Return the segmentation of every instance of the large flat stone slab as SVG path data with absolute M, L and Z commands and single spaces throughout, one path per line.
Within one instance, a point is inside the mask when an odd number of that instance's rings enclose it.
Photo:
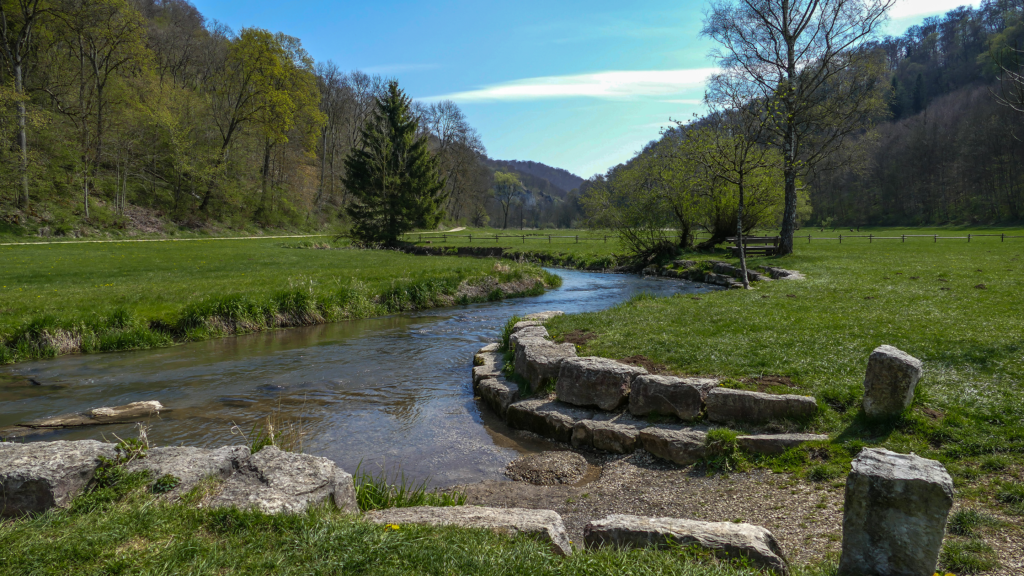
M 510 348 L 513 350 L 517 350 L 517 346 L 520 341 L 533 338 L 545 340 L 549 340 L 549 335 L 546 329 L 542 326 L 532 326 L 530 327 L 526 327 L 512 334 L 509 338 Z
M 100 462 L 100 456 L 112 459 L 116 457 L 115 445 L 91 440 L 67 441 L 20 443 L 0 443 L 0 516 L 9 517 L 42 512 L 53 507 L 67 507 L 73 498 L 90 483 Z
M 927 576 L 934 572 L 945 531 L 947 516 L 953 503 L 954 491 L 952 480 L 943 466 L 939 462 L 912 455 L 903 455 L 883 449 L 864 448 L 852 463 L 852 470 L 847 479 L 844 506 L 842 550 L 838 574 L 844 576 Z
M 583 357 L 564 359 L 561 364 L 556 385 L 556 395 L 560 401 L 579 406 L 593 406 L 605 410 L 614 410 L 622 406 L 627 402 L 633 380 L 640 375 L 647 374 L 645 369 L 598 357 Z
M 121 406 L 96 408 L 80 413 L 67 414 L 24 422 L 19 424 L 21 426 L 37 428 L 57 428 L 87 426 L 101 424 L 132 423 L 159 414 L 164 408 L 159 401 L 140 401 Z
M 520 321 L 513 325 L 511 333 L 514 334 L 525 328 L 534 327 L 543 327 L 543 322 L 535 320 L 523 320 L 525 321 Z
M 149 449 L 146 457 L 132 461 L 125 467 L 130 471 L 148 470 L 154 480 L 168 474 L 175 476 L 182 482 L 167 495 L 172 498 L 189 491 L 205 478 L 212 476 L 226 480 L 242 467 L 251 454 L 247 446 L 230 446 L 213 449 L 180 446 L 178 447 L 161 447 Z
M 378 524 L 413 524 L 437 526 L 451 525 L 464 527 L 489 529 L 498 533 L 512 535 L 524 534 L 550 544 L 555 553 L 564 556 L 571 556 L 572 548 L 560 516 L 552 510 L 537 510 L 514 508 L 507 509 L 470 506 L 438 507 L 425 507 L 393 508 L 368 512 L 363 516 L 365 520 Z
M 640 446 L 639 439 L 640 431 L 647 427 L 646 423 L 625 419 L 621 421 L 617 420 L 594 420 L 581 420 L 574 426 L 572 438 L 572 446 L 579 448 L 593 448 L 613 453 L 624 454 L 633 452 Z
M 504 353 L 493 351 L 491 352 L 481 352 L 474 355 L 473 382 L 475 388 L 483 379 L 499 377 L 504 366 Z
M 637 416 L 656 415 L 674 416 L 683 420 L 692 420 L 699 417 L 703 408 L 703 401 L 709 391 L 717 385 L 718 380 L 707 378 L 685 378 L 646 374 L 637 376 L 631 383 L 629 398 L 629 412 Z
M 548 381 L 554 381 L 558 378 L 561 364 L 566 358 L 576 358 L 576 349 L 574 344 L 570 343 L 559 344 L 545 340 L 540 342 L 531 339 L 522 341 L 523 345 L 517 346 L 514 359 L 515 372 L 528 381 L 532 389 L 536 390 Z
M 719 423 L 734 422 L 766 422 L 774 420 L 807 418 L 817 413 L 817 405 L 814 397 L 794 395 L 778 395 L 723 388 L 715 388 L 708 393 L 706 400 L 707 416 L 710 421 Z
M 869 357 L 864 383 L 863 409 L 868 416 L 874 417 L 897 416 L 909 407 L 913 400 L 915 387 L 922 374 L 922 364 L 920 360 L 892 346 L 882 345 L 875 349 Z
M 584 529 L 584 544 L 589 549 L 611 546 L 619 548 L 669 548 L 673 546 L 699 546 L 722 558 L 745 559 L 758 568 L 772 571 L 780 575 L 789 575 L 788 562 L 778 542 L 771 532 L 762 527 L 749 524 L 725 522 L 705 522 L 693 520 L 672 518 L 656 518 L 627 515 L 613 515 L 588 523 Z
M 566 405 L 559 402 L 546 399 L 532 399 L 514 403 L 508 407 L 506 421 L 513 428 L 533 432 L 541 436 L 561 442 L 567 443 L 571 441 L 574 426 L 579 421 L 593 418 L 595 412 Z
M 494 412 L 503 417 L 506 415 L 508 407 L 515 402 L 519 400 L 519 393 L 518 386 L 510 383 L 504 378 L 499 375 L 497 378 L 489 378 L 481 381 L 477 387 L 477 392 L 486 405 Z
M 258 509 L 266 513 L 301 513 L 311 506 L 331 499 L 340 510 L 351 513 L 358 513 L 353 477 L 326 458 L 281 451 L 275 447 L 269 446 L 252 455 L 241 467 L 222 484 L 218 493 L 214 495 L 208 505 L 212 508 L 225 507 L 236 507 L 240 509 Z
M 639 440 L 645 450 L 655 456 L 684 466 L 695 463 L 706 455 L 706 433 L 693 430 L 677 430 L 651 426 L 639 432 Z
M 736 438 L 738 446 L 745 451 L 760 454 L 782 454 L 788 449 L 797 447 L 807 442 L 826 441 L 830 438 L 826 435 L 793 433 L 795 434 L 769 434 L 740 436 Z

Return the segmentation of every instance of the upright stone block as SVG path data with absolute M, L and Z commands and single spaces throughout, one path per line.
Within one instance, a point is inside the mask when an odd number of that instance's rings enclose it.
M 560 401 L 579 406 L 595 406 L 603 410 L 613 410 L 625 404 L 629 396 L 631 384 L 636 377 L 647 373 L 645 369 L 598 357 L 583 357 L 581 358 L 569 358 L 562 361 L 556 385 L 556 395 Z
M 635 378 L 631 384 L 629 400 L 629 413 L 640 417 L 653 414 L 675 416 L 684 420 L 691 420 L 699 417 L 703 406 L 703 399 L 711 389 L 717 385 L 717 380 L 708 378 L 684 378 L 656 375 L 642 375 Z
M 531 338 L 522 340 L 520 345 L 516 347 L 514 359 L 515 371 L 529 382 L 533 390 L 537 390 L 545 381 L 557 379 L 563 359 L 576 357 L 575 345 L 571 343 L 558 344 L 550 341 Z
M 894 347 L 887 345 L 881 345 L 870 354 L 864 384 L 865 392 L 863 400 L 864 411 L 869 416 L 876 417 L 897 415 L 910 406 L 913 400 L 914 389 L 922 373 L 922 365 L 921 361 Z
M 946 519 L 952 505 L 954 492 L 951 478 L 940 463 L 913 455 L 903 455 L 883 449 L 863 449 L 854 461 L 846 485 L 843 526 L 843 539 L 838 576 L 931 576 L 934 572 L 945 531 Z

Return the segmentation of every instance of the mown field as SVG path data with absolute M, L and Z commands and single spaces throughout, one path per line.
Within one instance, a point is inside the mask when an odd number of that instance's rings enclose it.
M 802 429 L 831 435 L 829 444 L 794 450 L 775 458 L 746 457 L 738 453 L 713 465 L 734 471 L 758 465 L 799 475 L 841 490 L 852 457 L 864 446 L 882 446 L 901 453 L 914 453 L 943 462 L 955 480 L 959 504 L 969 511 L 957 521 L 972 523 L 952 545 L 972 548 L 965 563 L 954 563 L 957 573 L 971 573 L 996 560 L 982 536 L 997 537 L 1006 530 L 1019 531 L 1019 521 L 996 520 L 1024 515 L 1024 256 L 1024 238 L 1007 239 L 986 237 L 961 240 L 914 239 L 873 241 L 864 238 L 797 243 L 795 254 L 781 258 L 753 258 L 748 266 L 771 265 L 797 270 L 806 275 L 806 280 L 753 283 L 751 291 L 735 290 L 668 298 L 639 297 L 606 311 L 555 318 L 547 324 L 556 340 L 571 333 L 574 341 L 586 340 L 579 353 L 620 359 L 640 355 L 674 373 L 725 376 L 729 386 L 816 396 L 820 413 L 804 426 L 781 424 L 780 429 Z M 868 354 L 880 344 L 894 345 L 924 361 L 925 374 L 917 388 L 913 409 L 893 420 L 871 422 L 859 411 Z M 685 258 L 735 260 L 721 255 L 688 254 Z M 963 236 L 972 231 L 941 229 L 934 234 Z M 905 231 L 881 230 L 879 235 L 896 236 Z
M 393 251 L 338 249 L 311 249 L 312 240 L 200 240 L 184 242 L 66 243 L 0 246 L 0 362 L 51 356 L 76 343 L 84 351 L 141 348 L 271 327 L 284 317 L 291 326 L 363 317 L 450 303 L 461 281 L 477 282 L 489 277 L 505 282 L 543 273 L 537 267 L 513 265 L 496 268 L 494 261 L 443 257 L 422 258 Z

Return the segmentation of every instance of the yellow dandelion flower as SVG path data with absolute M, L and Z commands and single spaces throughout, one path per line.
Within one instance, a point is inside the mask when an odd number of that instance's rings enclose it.
M 399 530 L 400 526 L 396 524 L 386 524 L 385 527 L 386 531 L 389 530 Z

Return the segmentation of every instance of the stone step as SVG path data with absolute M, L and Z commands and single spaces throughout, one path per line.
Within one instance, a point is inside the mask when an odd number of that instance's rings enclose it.
M 639 431 L 639 441 L 645 450 L 655 456 L 684 466 L 694 464 L 706 455 L 706 432 L 689 429 L 672 429 L 657 427 L 649 427 Z
M 574 426 L 579 421 L 592 419 L 594 415 L 593 411 L 570 406 L 548 399 L 531 399 L 517 402 L 510 405 L 507 411 L 506 422 L 513 428 L 532 432 L 546 438 L 565 443 L 571 443 Z
M 807 442 L 826 441 L 830 438 L 826 435 L 810 434 L 772 434 L 739 436 L 736 440 L 739 447 L 746 452 L 771 455 L 780 454 L 791 448 L 797 447 Z
M 584 545 L 589 549 L 611 546 L 617 548 L 667 548 L 695 545 L 708 551 L 720 558 L 745 559 L 757 568 L 768 570 L 782 576 L 789 576 L 789 566 L 781 547 L 772 533 L 763 527 L 742 523 L 720 522 L 709 522 L 672 518 L 656 518 L 627 515 L 613 515 L 588 523 L 584 529 Z
M 717 387 L 709 392 L 706 399 L 707 418 L 712 422 L 723 423 L 733 422 L 746 423 L 759 423 L 777 420 L 806 418 L 815 415 L 818 408 L 814 397 L 794 395 L 778 395 Z
M 519 400 L 519 393 L 518 386 L 509 382 L 499 374 L 497 377 L 484 379 L 477 386 L 477 393 L 489 408 L 501 417 L 505 417 L 509 406 Z
M 367 512 L 363 517 L 367 521 L 379 524 L 390 524 L 400 526 L 410 524 L 438 526 L 459 526 L 467 528 L 481 528 L 512 536 L 524 534 L 550 544 L 553 552 L 562 556 L 572 555 L 572 547 L 561 518 L 556 512 L 549 510 L 538 510 L 515 508 L 495 508 L 472 506 L 434 507 L 422 506 L 420 507 L 394 508 Z

